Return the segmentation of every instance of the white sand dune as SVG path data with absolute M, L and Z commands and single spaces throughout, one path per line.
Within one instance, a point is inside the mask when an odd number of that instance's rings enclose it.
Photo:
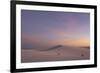
M 55 49 L 49 50 L 45 50 L 43 51 L 31 49 L 30 50 L 26 49 L 22 49 L 21 54 L 21 62 L 38 62 L 53 61 L 63 61 L 67 60 L 65 61 L 70 60 L 83 60 L 91 58 L 90 57 L 90 49 L 88 48 L 77 48 L 62 46 L 64 47 L 59 47 Z

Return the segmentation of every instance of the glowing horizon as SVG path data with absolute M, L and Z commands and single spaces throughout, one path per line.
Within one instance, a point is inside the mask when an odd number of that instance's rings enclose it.
M 42 11 L 26 10 L 21 10 L 21 31 L 22 37 L 21 35 L 22 43 L 21 41 L 22 45 L 22 48 L 42 48 L 55 45 L 61 45 L 59 44 L 68 46 L 83 47 L 90 46 L 90 14 L 88 13 L 82 13 L 76 12 L 78 13 L 70 12 L 62 12 L 46 11 Z

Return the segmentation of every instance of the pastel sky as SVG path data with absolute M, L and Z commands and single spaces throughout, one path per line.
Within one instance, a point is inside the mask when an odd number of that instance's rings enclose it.
M 45 48 L 56 45 L 60 45 L 73 46 L 79 46 L 77 47 L 84 46 L 89 46 L 90 42 L 90 14 L 88 13 L 65 12 L 48 11 L 44 11 L 28 10 L 21 10 L 21 31 L 22 37 L 21 35 L 22 43 L 22 48 L 35 48 L 33 49 L 40 48 Z

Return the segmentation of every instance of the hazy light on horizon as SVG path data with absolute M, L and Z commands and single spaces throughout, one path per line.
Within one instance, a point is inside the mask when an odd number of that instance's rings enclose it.
M 90 15 L 89 13 L 85 13 L 63 12 L 47 11 L 43 11 L 27 10 L 21 10 L 21 31 L 22 37 L 21 35 L 22 43 L 22 48 L 42 48 L 54 45 L 58 45 L 62 44 L 60 45 L 76 46 L 89 46 L 90 44 Z

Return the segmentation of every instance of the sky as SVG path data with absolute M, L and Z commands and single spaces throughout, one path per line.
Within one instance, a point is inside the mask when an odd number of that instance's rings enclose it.
M 69 12 L 64 12 L 48 11 L 44 11 L 28 10 L 21 10 L 21 46 L 23 49 L 26 48 L 28 49 L 33 48 L 33 49 L 46 48 L 57 45 L 74 46 L 81 47 L 85 46 L 89 46 L 90 42 L 90 15 L 89 13 Z

